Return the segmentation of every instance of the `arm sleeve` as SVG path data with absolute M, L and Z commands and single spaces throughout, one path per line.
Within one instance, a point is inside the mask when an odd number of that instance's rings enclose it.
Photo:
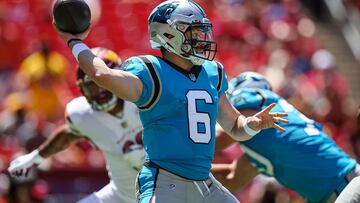
M 146 104 L 151 98 L 153 90 L 154 85 L 149 72 L 145 64 L 137 57 L 133 57 L 128 59 L 123 63 L 122 68 L 123 70 L 131 73 L 137 76 L 141 81 L 143 85 L 143 88 L 142 93 L 138 101 L 134 102 L 137 106 L 142 106 Z
M 224 92 L 227 91 L 228 87 L 228 83 L 227 76 L 225 72 L 224 68 L 222 64 L 216 61 L 218 74 L 218 81 L 217 85 L 218 95 L 220 98 Z

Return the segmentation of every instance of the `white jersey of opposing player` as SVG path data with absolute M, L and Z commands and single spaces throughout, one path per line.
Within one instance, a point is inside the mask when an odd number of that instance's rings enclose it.
M 133 103 L 125 101 L 122 116 L 116 117 L 108 113 L 94 110 L 87 101 L 85 97 L 78 97 L 69 102 L 66 107 L 67 115 L 71 122 L 68 122 L 70 127 L 74 132 L 86 137 L 90 139 L 103 153 L 107 163 L 107 169 L 110 177 L 124 202 L 135 202 L 135 191 L 134 186 L 137 173 L 123 157 L 123 147 L 126 142 L 129 141 L 136 143 L 135 139 L 137 134 L 141 133 L 142 127 L 137 108 Z

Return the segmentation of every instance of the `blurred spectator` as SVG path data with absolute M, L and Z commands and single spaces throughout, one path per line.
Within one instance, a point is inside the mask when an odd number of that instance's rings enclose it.
M 16 145 L 25 146 L 27 140 L 33 136 L 35 132 L 36 119 L 27 114 L 25 107 L 25 101 L 22 97 L 21 93 L 12 93 L 5 98 L 4 103 L 5 108 L 0 114 L 0 136 L 16 136 L 18 142 L 13 144 Z
M 66 100 L 69 95 L 67 82 L 66 79 L 68 64 L 67 60 L 59 53 L 50 49 L 48 42 L 44 41 L 40 51 L 34 53 L 25 58 L 21 64 L 17 77 L 17 84 L 19 84 L 21 89 L 26 92 L 27 98 L 27 105 L 28 111 L 34 112 L 47 121 L 55 121 L 61 117 Z
M 0 72 L 6 70 L 8 71 L 15 68 L 17 64 L 21 58 L 23 53 L 24 44 L 23 39 L 24 28 L 21 23 L 21 21 L 26 19 L 28 12 L 27 10 L 28 2 L 7 2 L 1 1 L 0 4 Z

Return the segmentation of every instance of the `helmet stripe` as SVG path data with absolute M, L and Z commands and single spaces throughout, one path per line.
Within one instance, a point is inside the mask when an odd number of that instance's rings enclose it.
M 191 0 L 189 0 L 190 5 L 194 5 L 195 6 L 197 10 L 199 10 L 201 14 L 202 14 L 205 19 L 206 17 L 206 15 L 204 10 L 196 3 Z

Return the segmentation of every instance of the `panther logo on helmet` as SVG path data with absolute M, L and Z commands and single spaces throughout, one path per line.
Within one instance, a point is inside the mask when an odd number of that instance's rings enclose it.
M 217 50 L 217 45 L 213 38 L 212 29 L 212 25 L 210 21 L 206 16 L 204 10 L 196 3 L 190 0 L 168 0 L 157 6 L 151 13 L 148 19 L 150 42 L 153 49 L 159 49 L 162 47 L 168 51 L 189 60 L 195 65 L 201 65 L 207 60 L 213 60 Z
M 92 81 L 88 77 L 79 67 L 77 70 L 77 82 L 76 82 L 79 87 L 81 92 L 87 100 L 91 105 L 93 109 L 100 111 L 108 111 L 114 108 L 118 102 L 119 98 L 109 91 L 97 85 Z M 114 52 L 108 49 L 100 47 L 97 47 L 90 50 L 96 55 L 96 56 L 100 58 L 106 63 L 109 68 L 114 69 L 120 69 L 121 63 L 122 63 L 120 57 Z

